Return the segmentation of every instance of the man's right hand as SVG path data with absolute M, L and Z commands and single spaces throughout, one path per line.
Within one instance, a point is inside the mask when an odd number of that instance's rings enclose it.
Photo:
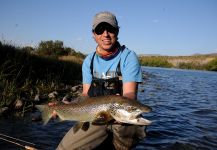
M 52 113 L 52 118 L 55 119 L 58 117 L 57 112 L 54 110 Z M 49 105 L 47 106 L 51 107 L 57 105 L 57 103 L 55 102 L 51 102 L 47 104 Z

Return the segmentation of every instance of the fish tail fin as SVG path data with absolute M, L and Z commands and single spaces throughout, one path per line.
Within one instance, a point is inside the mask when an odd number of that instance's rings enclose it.
M 43 124 L 46 125 L 50 119 L 52 115 L 52 113 L 53 111 L 47 107 L 50 107 L 46 105 L 36 105 L 36 108 L 41 112 L 42 116 Z

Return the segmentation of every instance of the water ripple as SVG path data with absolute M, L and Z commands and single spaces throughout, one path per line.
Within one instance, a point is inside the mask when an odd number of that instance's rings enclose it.
M 217 74 L 212 72 L 200 71 L 195 71 L 152 68 L 146 67 L 142 69 L 150 74 L 153 74 L 153 78 L 149 78 L 145 85 L 143 85 L 144 91 L 137 96 L 141 99 L 142 103 L 150 105 L 154 110 L 150 113 L 143 116 L 153 121 L 153 124 L 149 126 L 147 130 L 148 132 L 147 137 L 134 149 L 143 149 L 154 150 L 160 149 L 179 150 L 185 149 L 194 150 L 214 150 L 217 146 L 217 97 Z

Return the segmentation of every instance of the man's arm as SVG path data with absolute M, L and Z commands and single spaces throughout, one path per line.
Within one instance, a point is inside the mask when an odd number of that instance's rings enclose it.
M 123 83 L 123 96 L 131 99 L 136 99 L 137 98 L 137 94 L 138 84 L 137 82 L 125 82 L 127 83 Z
M 135 99 L 137 98 L 137 94 L 138 84 L 137 82 L 125 82 L 127 83 L 123 83 L 123 96 L 131 99 Z M 88 91 L 90 87 L 90 84 L 83 84 L 83 89 L 82 96 L 88 96 Z
M 90 87 L 90 84 L 83 84 L 83 87 L 82 96 L 88 96 L 88 91 Z

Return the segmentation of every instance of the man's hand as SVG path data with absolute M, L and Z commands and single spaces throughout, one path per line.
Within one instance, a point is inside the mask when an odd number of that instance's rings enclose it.
M 57 112 L 54 110 L 52 113 L 52 118 L 55 119 L 58 117 Z M 48 106 L 51 107 L 57 105 L 57 102 L 52 102 L 48 103 Z

